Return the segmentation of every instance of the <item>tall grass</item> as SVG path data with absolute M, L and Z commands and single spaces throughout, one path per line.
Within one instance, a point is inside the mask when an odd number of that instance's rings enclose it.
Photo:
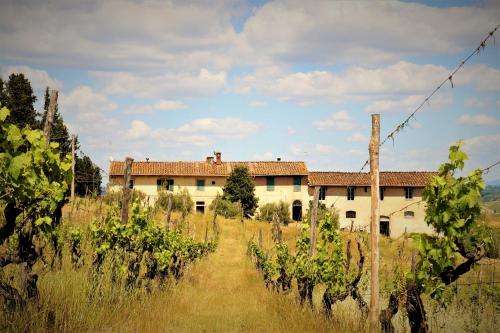
M 149 293 L 144 286 L 128 292 L 119 280 L 114 283 L 111 278 L 112 258 L 104 265 L 103 274 L 97 281 L 92 281 L 91 266 L 91 250 L 87 233 L 83 241 L 84 265 L 77 269 L 72 268 L 69 257 L 68 249 L 64 249 L 61 269 L 51 270 L 40 264 L 34 267 L 39 276 L 40 300 L 15 313 L 3 311 L 0 317 L 0 330 L 8 332 L 190 332 L 194 331 L 241 332 L 324 332 L 328 331 L 349 332 L 364 332 L 366 327 L 355 304 L 350 300 L 335 305 L 333 320 L 326 320 L 321 311 L 322 286 L 315 287 L 314 308 L 299 306 L 295 287 L 289 294 L 278 294 L 266 289 L 261 277 L 245 253 L 248 239 L 257 237 L 262 228 L 264 248 L 272 249 L 271 227 L 268 223 L 248 220 L 241 221 L 219 218 L 220 242 L 217 251 L 191 264 L 180 281 L 170 281 L 164 286 L 154 285 Z M 459 297 L 445 310 L 426 299 L 426 304 L 433 329 L 439 331 L 469 331 L 476 328 L 485 332 L 492 331 L 498 324 L 498 311 L 500 307 L 498 288 L 493 285 L 481 290 L 481 294 L 473 287 L 459 289 Z M 399 249 L 403 248 L 404 255 L 411 258 L 412 244 L 410 239 L 403 244 L 403 239 L 394 240 L 382 239 L 381 244 L 381 274 L 382 284 L 388 291 L 394 278 L 394 268 Z M 86 227 L 98 215 L 104 212 L 106 205 L 97 200 L 83 199 L 65 207 L 63 225 Z M 207 225 L 211 236 L 212 215 L 189 215 L 191 235 L 200 241 L 204 239 Z M 300 225 L 291 224 L 283 228 L 283 240 L 288 242 L 293 253 Z M 500 268 L 490 264 L 482 270 L 483 277 L 492 276 L 498 281 Z M 405 318 L 399 313 L 394 322 L 399 331 L 408 330 Z M 369 266 L 368 273 L 363 276 L 362 289 L 368 301 Z M 161 210 L 151 215 L 157 223 L 163 224 L 164 214 Z M 10 268 L 3 272 L 2 279 L 17 275 L 15 269 Z M 467 274 L 463 281 L 475 281 L 478 271 Z M 345 232 L 344 239 L 356 236 Z M 355 261 L 358 252 L 352 250 Z M 174 214 L 173 219 L 181 218 Z

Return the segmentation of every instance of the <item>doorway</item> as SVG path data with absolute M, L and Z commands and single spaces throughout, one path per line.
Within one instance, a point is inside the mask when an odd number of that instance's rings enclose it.
M 302 219 L 302 204 L 300 200 L 295 200 L 292 205 L 292 219 L 295 221 L 301 221 Z
M 381 216 L 380 219 L 380 234 L 385 236 L 390 237 L 390 225 L 389 218 L 385 216 Z

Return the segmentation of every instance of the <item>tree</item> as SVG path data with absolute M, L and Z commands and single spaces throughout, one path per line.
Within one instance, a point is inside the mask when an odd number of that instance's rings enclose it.
M 76 156 L 75 173 L 75 193 L 80 196 L 93 195 L 101 195 L 101 184 L 102 178 L 100 168 L 93 163 L 91 159 L 87 156 L 83 154 L 83 157 Z
M 463 170 L 467 156 L 460 148 L 460 143 L 449 148 L 449 161 L 441 165 L 436 176 L 431 181 L 424 191 L 423 198 L 427 205 L 425 222 L 435 230 L 436 235 L 417 235 L 417 242 L 419 258 L 414 270 L 408 274 L 403 292 L 406 296 L 403 304 L 399 305 L 398 290 L 391 295 L 388 309 L 381 312 L 381 318 L 382 326 L 387 333 L 395 331 L 389 320 L 397 313 L 398 306 L 405 306 L 407 311 L 412 332 L 429 332 L 425 310 L 421 295 L 426 293 L 432 298 L 445 304 L 450 299 L 444 296 L 448 286 L 473 268 L 478 261 L 485 256 L 485 250 L 491 241 L 484 223 L 481 218 L 480 195 L 485 186 L 482 176 L 482 172 L 478 169 L 471 172 L 465 177 L 455 177 L 456 172 Z
M 8 81 L 0 84 L 1 87 L 0 92 L 0 102 L 2 106 L 7 107 L 10 111 L 10 115 L 9 119 L 11 123 L 16 125 L 21 128 L 29 126 L 33 129 L 40 128 L 40 124 L 38 120 L 39 115 L 34 108 L 34 104 L 37 99 L 33 92 L 33 90 L 29 81 L 22 73 L 17 74 L 13 73 L 9 77 Z
M 233 202 L 240 202 L 245 216 L 252 217 L 258 205 L 258 199 L 255 195 L 255 183 L 253 179 L 250 175 L 247 167 L 243 165 L 237 165 L 230 174 L 223 189 L 223 199 Z
M 61 115 L 58 110 L 58 106 L 56 104 L 56 109 L 55 111 L 51 133 L 51 141 L 58 142 L 60 151 L 64 155 L 71 152 L 71 139 L 67 128 L 65 124 Z M 42 130 L 45 123 L 47 114 L 50 100 L 49 87 L 46 87 L 44 98 L 44 110 L 41 122 L 40 127 Z

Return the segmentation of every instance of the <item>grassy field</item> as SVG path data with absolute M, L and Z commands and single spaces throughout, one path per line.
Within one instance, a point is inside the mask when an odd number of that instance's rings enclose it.
M 352 299 L 334 306 L 334 319 L 326 320 L 321 311 L 321 296 L 324 289 L 320 285 L 314 290 L 314 308 L 300 306 L 297 301 L 296 288 L 289 294 L 277 294 L 266 289 L 263 280 L 246 254 L 247 241 L 252 238 L 256 239 L 261 228 L 264 246 L 272 250 L 270 225 L 262 222 L 219 219 L 220 229 L 220 244 L 215 252 L 192 264 L 178 283 L 171 281 L 163 288 L 157 287 L 149 294 L 143 287 L 131 292 L 127 291 L 118 283 L 112 283 L 107 272 L 99 283 L 98 288 L 92 288 L 89 277 L 91 260 L 88 241 L 85 241 L 85 265 L 77 270 L 71 268 L 66 250 L 62 269 L 52 271 L 37 267 L 41 297 L 37 304 L 30 304 L 23 311 L 10 315 L 3 311 L 0 321 L 1 331 L 12 332 L 232 332 L 361 332 L 366 330 L 366 326 Z M 433 331 L 454 332 L 470 331 L 485 332 L 496 332 L 499 324 L 500 295 L 498 285 L 458 286 L 452 290 L 458 297 L 445 309 L 426 299 L 429 322 Z M 381 280 L 383 308 L 394 281 L 394 269 L 396 265 L 409 266 L 413 246 L 411 239 L 390 240 L 384 237 L 381 241 Z M 64 224 L 86 226 L 106 207 L 95 201 L 80 201 L 74 206 L 65 207 Z M 500 268 L 497 261 L 485 260 L 480 270 L 471 272 L 461 279 L 460 283 L 470 283 L 482 278 L 482 282 L 490 280 L 500 281 Z M 206 223 L 211 221 L 211 215 L 190 215 L 191 230 L 195 230 L 195 236 L 199 241 L 204 238 Z M 300 226 L 295 223 L 283 228 L 284 240 L 288 242 L 293 252 Z M 409 331 L 403 315 L 399 313 L 393 321 L 399 331 Z M 361 282 L 362 293 L 368 303 L 369 267 Z M 155 218 L 160 224 L 164 216 L 159 211 Z M 6 271 L 4 275 L 16 275 L 15 271 Z M 356 236 L 345 233 L 343 239 Z M 364 246 L 367 256 L 368 252 L 366 241 Z M 353 251 L 355 261 L 357 252 Z

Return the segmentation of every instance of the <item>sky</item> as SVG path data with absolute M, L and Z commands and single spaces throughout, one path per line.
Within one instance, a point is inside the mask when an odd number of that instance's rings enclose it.
M 368 143 L 371 130 L 371 113 L 381 113 L 381 138 L 388 134 L 424 100 L 500 21 L 500 3 L 496 1 L 426 1 L 417 2 L 347 1 L 158 1 L 154 0 L 106 1 L 16 1 L 3 0 L 0 12 L 0 75 L 6 79 L 10 73 L 24 73 L 30 80 L 38 97 L 37 109 L 41 111 L 45 86 L 59 90 L 59 109 L 71 132 L 78 135 L 82 151 L 104 170 L 108 169 L 110 160 L 123 160 L 126 155 L 138 161 L 200 161 L 220 150 L 223 160 L 237 161 L 281 159 L 306 162 L 310 170 L 358 171 L 368 157 Z M 416 115 L 405 129 L 381 148 L 380 163 L 382 170 L 436 170 L 447 158 L 447 147 L 461 139 L 469 158 L 466 169 L 483 168 L 500 160 L 500 29 L 480 53 L 474 56 L 453 78 L 453 85 L 445 84 Z M 500 166 L 485 175 L 486 180 L 500 180 Z

